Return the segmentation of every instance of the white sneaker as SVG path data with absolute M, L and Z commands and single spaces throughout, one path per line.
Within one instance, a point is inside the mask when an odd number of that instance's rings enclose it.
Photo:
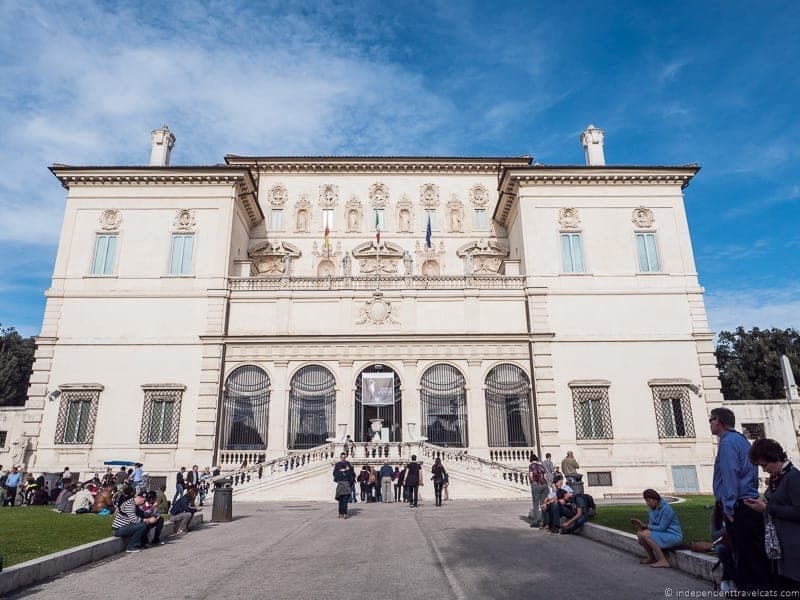
M 720 591 L 725 592 L 730 592 L 737 591 L 738 588 L 733 580 L 723 580 L 720 584 Z

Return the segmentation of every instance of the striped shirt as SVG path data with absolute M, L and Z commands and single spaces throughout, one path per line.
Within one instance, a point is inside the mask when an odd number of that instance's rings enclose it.
M 133 524 L 137 524 L 143 522 L 142 517 L 137 514 L 137 508 L 135 504 L 135 499 L 129 499 L 120 505 L 116 512 L 112 526 L 113 529 L 117 529 L 121 527 Z

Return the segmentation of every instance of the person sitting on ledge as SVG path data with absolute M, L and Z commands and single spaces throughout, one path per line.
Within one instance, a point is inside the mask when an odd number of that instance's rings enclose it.
M 120 537 L 127 540 L 127 547 L 126 552 L 131 553 L 140 551 L 142 546 L 142 542 L 149 525 L 156 525 L 157 521 L 157 517 L 143 517 L 140 508 L 145 504 L 145 496 L 138 494 L 127 500 L 120 505 L 112 524 L 113 532 L 114 537 Z
M 193 505 L 197 494 L 196 489 L 190 488 L 185 495 L 184 495 L 175 502 L 170 510 L 170 519 L 174 524 L 174 532 L 177 536 L 188 532 L 192 518 L 197 510 Z
M 153 490 L 145 494 L 146 501 L 139 509 L 141 516 L 147 519 L 152 517 L 156 519 L 155 523 L 148 524 L 147 529 L 142 541 L 142 547 L 146 548 L 148 543 L 150 529 L 155 529 L 153 540 L 150 543 L 155 546 L 164 545 L 164 543 L 161 539 L 161 534 L 164 524 L 164 518 L 158 513 L 156 502 L 157 494 Z
M 649 521 L 646 526 L 639 519 L 631 518 L 631 523 L 638 528 L 637 539 L 647 553 L 647 557 L 641 560 L 641 564 L 648 564 L 652 567 L 661 568 L 669 568 L 669 563 L 666 559 L 663 550 L 681 544 L 683 537 L 682 530 L 676 514 L 670 505 L 662 499 L 660 495 L 653 489 L 647 489 L 642 493 L 649 510 Z

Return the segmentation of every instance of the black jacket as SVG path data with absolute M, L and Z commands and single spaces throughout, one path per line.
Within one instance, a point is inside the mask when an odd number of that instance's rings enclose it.
M 800 582 L 800 471 L 792 465 L 786 474 L 782 476 L 775 489 L 768 492 L 767 511 L 773 519 L 780 542 L 782 557 L 778 564 L 779 574 Z

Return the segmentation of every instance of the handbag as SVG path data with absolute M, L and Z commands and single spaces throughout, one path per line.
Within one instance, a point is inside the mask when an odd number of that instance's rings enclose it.
M 764 522 L 765 520 L 765 550 L 768 558 L 772 560 L 780 560 L 782 555 L 778 533 L 772 518 L 768 513 L 765 513 Z

